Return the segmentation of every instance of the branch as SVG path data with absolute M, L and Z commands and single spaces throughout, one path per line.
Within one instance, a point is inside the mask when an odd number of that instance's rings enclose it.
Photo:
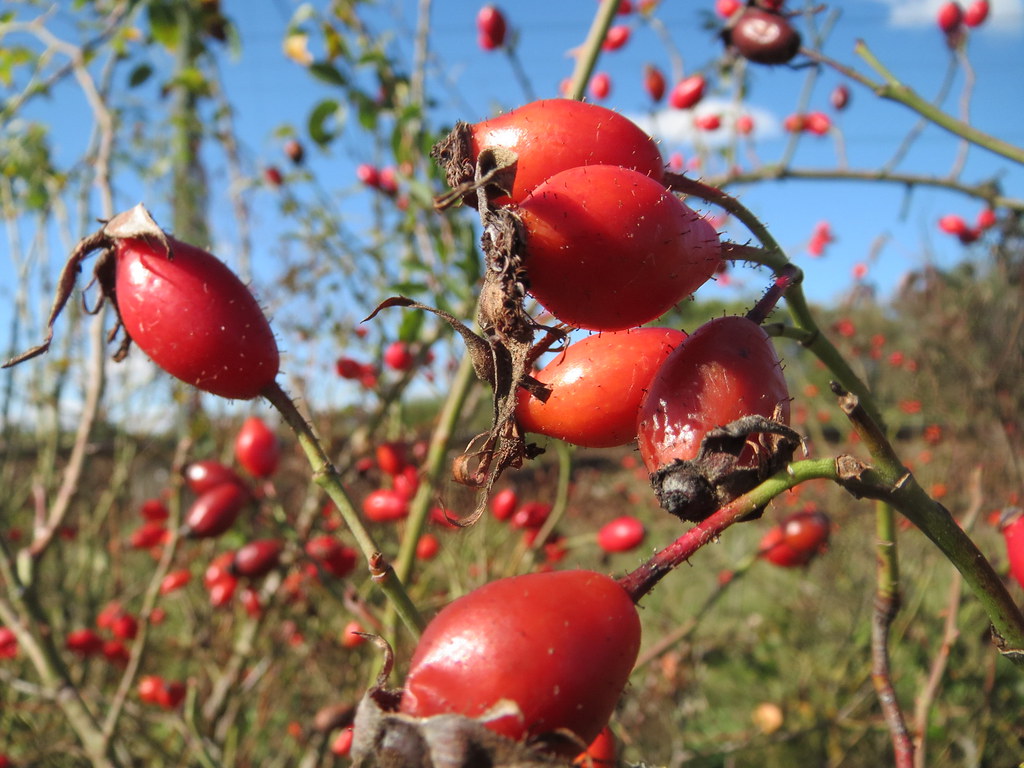
M 893 744 L 896 768 L 914 768 L 914 749 L 892 681 L 888 643 L 890 628 L 900 607 L 898 556 L 897 558 L 895 516 L 892 508 L 883 503 L 878 505 L 876 513 L 876 525 L 878 537 L 876 544 L 877 566 L 877 588 L 871 627 L 872 680 Z
M 855 495 L 881 500 L 891 505 L 921 530 L 959 571 L 986 611 L 992 624 L 994 642 L 1004 657 L 1019 667 L 1024 668 L 1024 617 L 993 567 L 945 507 L 930 498 L 900 461 L 881 428 L 860 404 L 857 398 L 833 382 L 833 390 L 839 398 L 839 404 L 875 462 L 874 468 L 851 466 L 842 468 L 840 483 Z
M 858 41 L 854 50 L 884 81 L 877 82 L 856 70 L 840 63 L 814 50 L 802 49 L 802 53 L 813 60 L 830 67 L 870 89 L 880 98 L 900 103 L 952 134 L 1019 164 L 1024 164 L 1024 149 L 992 136 L 944 112 L 928 102 L 911 89 L 899 81 L 875 56 L 863 41 Z

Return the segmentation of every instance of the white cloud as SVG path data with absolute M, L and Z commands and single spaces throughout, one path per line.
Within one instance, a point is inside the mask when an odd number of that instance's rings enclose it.
M 887 6 L 889 11 L 888 23 L 892 26 L 902 28 L 935 25 L 938 10 L 948 0 L 873 0 Z M 991 13 L 979 31 L 1018 32 L 1024 23 L 1024 0 L 990 0 Z M 973 0 L 961 0 L 961 4 L 965 7 Z
M 671 147 L 681 144 L 720 147 L 734 140 L 734 120 L 741 115 L 748 115 L 753 119 L 754 129 L 752 136 L 757 139 L 770 138 L 781 134 L 781 125 L 776 116 L 769 111 L 748 105 L 738 105 L 734 102 L 721 99 L 705 98 L 692 110 L 680 110 L 667 108 L 652 114 L 626 115 L 654 138 Z M 705 115 L 719 115 L 722 121 L 721 127 L 713 131 L 701 130 L 695 127 L 695 120 Z

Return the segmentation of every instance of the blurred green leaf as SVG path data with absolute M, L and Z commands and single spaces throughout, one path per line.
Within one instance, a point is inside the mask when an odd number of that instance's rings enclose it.
M 348 85 L 348 80 L 339 69 L 329 62 L 325 61 L 318 61 L 310 65 L 309 70 L 316 78 L 329 84 L 344 88 Z
M 311 138 L 318 146 L 325 146 L 335 139 L 341 132 L 345 118 L 345 112 L 338 101 L 331 99 L 322 100 L 314 109 L 309 116 L 308 129 Z
M 132 88 L 137 87 L 150 79 L 154 71 L 153 67 L 147 63 L 141 63 L 133 69 L 129 76 L 128 85 Z
M 179 31 L 176 19 L 175 11 L 171 3 L 157 0 L 148 4 L 148 15 L 150 27 L 150 33 L 154 41 L 168 48 L 172 48 L 177 45 L 179 37 Z

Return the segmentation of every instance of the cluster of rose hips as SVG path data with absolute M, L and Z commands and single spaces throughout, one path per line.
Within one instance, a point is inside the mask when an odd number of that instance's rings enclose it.
M 772 466 L 780 434 L 788 438 L 789 397 L 774 348 L 760 325 L 761 315 L 716 318 L 689 334 L 673 328 L 643 327 L 692 294 L 722 267 L 721 248 L 716 230 L 671 191 L 660 154 L 650 138 L 626 119 L 599 106 L 564 100 L 542 100 L 474 125 L 460 124 L 435 153 L 446 167 L 450 184 L 479 206 L 485 229 L 484 256 L 507 279 L 503 307 L 532 296 L 546 312 L 565 325 L 599 332 L 564 348 L 546 367 L 531 373 L 535 386 L 515 390 L 515 429 L 594 447 L 624 445 L 636 440 L 664 507 L 681 517 L 699 521 L 715 510 L 725 494 L 742 492 L 737 476 L 748 486 Z M 555 753 L 573 755 L 601 733 L 631 672 L 640 643 L 635 596 L 615 580 L 593 571 L 543 571 L 492 582 L 449 604 L 429 623 L 412 657 L 396 709 L 419 719 L 450 712 L 477 718 L 505 700 L 515 704 L 509 717 L 488 716 L 486 727 L 517 740 L 538 741 Z M 598 538 L 606 552 L 625 551 L 639 545 L 645 534 L 641 521 L 623 516 L 602 529 Z M 507 489 L 492 499 L 493 514 L 533 529 L 546 519 L 547 506 L 520 505 Z M 518 672 L 525 659 L 542 666 L 526 681 Z
M 987 208 L 979 212 L 975 221 L 974 226 L 970 226 L 963 217 L 957 214 L 948 214 L 940 218 L 938 224 L 940 230 L 958 238 L 962 244 L 969 244 L 978 240 L 984 232 L 993 227 L 997 222 L 996 214 L 992 209 Z
M 945 33 L 950 40 L 963 32 L 963 27 L 978 27 L 986 21 L 990 12 L 990 3 L 986 0 L 973 0 L 966 9 L 958 2 L 954 0 L 943 4 L 939 9 L 936 17 L 936 21 L 941 31 Z

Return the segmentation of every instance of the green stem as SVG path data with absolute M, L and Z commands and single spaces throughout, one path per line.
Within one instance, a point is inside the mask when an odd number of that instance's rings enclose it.
M 840 181 L 863 182 L 871 184 L 886 183 L 909 187 L 930 187 L 948 190 L 983 201 L 993 208 L 1004 208 L 1019 211 L 1024 210 L 1024 200 L 1004 194 L 995 178 L 971 184 L 946 176 L 939 177 L 928 175 L 893 171 L 885 168 L 854 169 L 850 168 L 795 168 L 772 164 L 753 169 L 743 169 L 716 176 L 704 177 L 704 184 L 719 188 L 730 185 L 758 183 L 768 181 L 820 181 L 829 182 Z
M 416 546 L 425 526 L 434 492 L 446 467 L 446 454 L 467 397 L 476 379 L 471 358 L 468 354 L 463 356 L 440 414 L 438 423 L 433 432 L 424 465 L 424 476 L 410 505 L 410 510 L 398 556 L 395 563 L 395 573 L 402 582 L 409 582 L 412 576 L 415 559 Z
M 902 464 L 881 428 L 860 405 L 856 397 L 833 385 L 841 406 L 874 461 L 874 467 L 869 470 L 860 465 L 842 469 L 840 482 L 855 495 L 881 500 L 892 506 L 922 531 L 957 569 L 986 611 L 992 624 L 995 642 L 1001 653 L 1015 665 L 1024 668 L 1024 617 L 993 567 L 945 507 L 929 497 L 906 467 Z
M 687 531 L 666 548 L 654 554 L 649 560 L 633 571 L 617 580 L 634 601 L 638 601 L 652 590 L 665 575 L 687 560 L 698 550 L 706 544 L 713 541 L 732 525 L 743 520 L 766 505 L 777 496 L 803 482 L 813 479 L 830 479 L 837 482 L 840 478 L 840 462 L 836 459 L 821 459 L 796 462 L 768 478 L 755 488 L 733 500 Z
M 778 276 L 793 268 L 781 247 L 761 221 L 738 200 L 720 189 L 681 175 L 666 173 L 666 180 L 674 190 L 699 197 L 728 211 L 744 225 L 763 246 L 760 248 L 729 243 L 723 244 L 723 258 L 750 261 L 769 267 Z M 801 344 L 825 364 L 845 389 L 856 394 L 878 424 L 884 423 L 879 409 L 867 386 L 856 374 L 836 348 L 820 330 L 809 307 L 799 281 L 792 284 L 785 293 L 787 308 L 797 328 L 805 334 Z
M 816 51 L 805 49 L 801 52 L 812 59 L 833 68 L 853 80 L 869 88 L 880 98 L 897 102 L 926 118 L 930 122 L 959 137 L 1019 164 L 1024 164 L 1024 149 L 987 134 L 937 108 L 901 82 L 880 62 L 863 41 L 858 41 L 854 50 L 885 82 L 877 82 L 852 68 L 842 64 Z
M 914 749 L 892 680 L 889 646 L 890 629 L 900 607 L 898 558 L 897 554 L 895 512 L 888 504 L 880 502 L 876 506 L 876 557 L 877 565 L 876 576 L 877 584 L 871 631 L 872 670 L 871 677 L 893 745 L 896 768 L 914 768 Z
M 576 64 L 571 78 L 568 97 L 580 101 L 601 52 L 601 48 L 619 6 L 619 0 L 603 0 L 594 18 L 584 43 L 577 53 Z
M 275 381 L 263 390 L 263 396 L 276 408 L 293 431 L 314 472 L 313 478 L 315 483 L 324 490 L 334 503 L 368 562 L 372 564 L 382 561 L 380 549 L 365 526 L 355 506 L 342 485 L 340 474 L 325 452 L 311 425 L 304 419 L 290 398 Z M 418 637 L 424 626 L 424 622 L 400 580 L 389 568 L 390 577 L 375 580 L 395 607 L 400 617 L 414 637 Z

